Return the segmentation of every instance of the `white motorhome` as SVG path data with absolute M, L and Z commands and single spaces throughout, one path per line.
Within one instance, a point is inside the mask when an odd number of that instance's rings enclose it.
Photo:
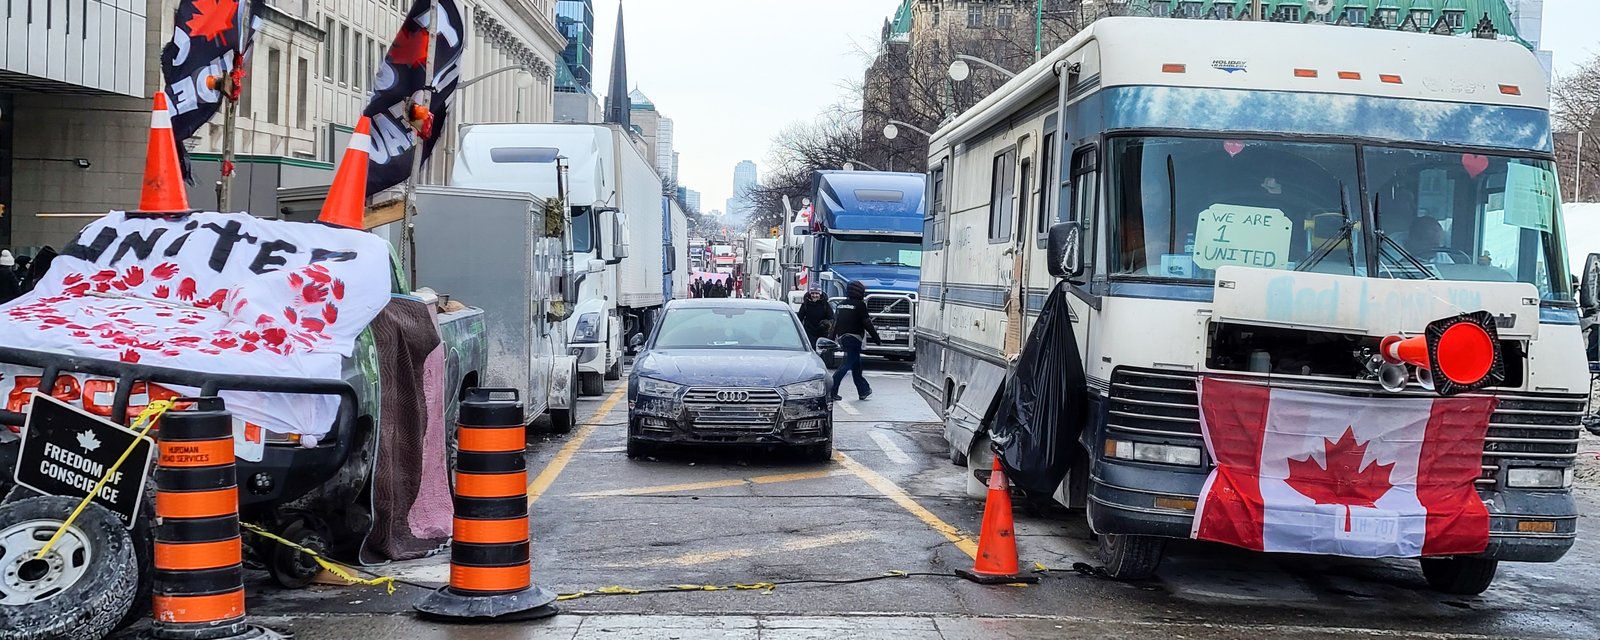
M 536 169 L 553 148 L 565 159 L 571 224 L 572 261 L 578 293 L 576 309 L 567 322 L 570 349 L 579 359 L 580 390 L 585 396 L 603 393 L 603 380 L 620 380 L 624 347 L 630 334 L 647 331 L 664 302 L 662 182 L 626 131 L 614 124 L 474 124 L 461 127 L 461 148 L 450 180 L 454 186 L 530 192 L 541 197 L 554 197 L 561 191 L 556 173 Z
M 1484 391 L 1499 398 L 1486 437 L 1477 488 L 1491 515 L 1490 544 L 1483 554 L 1424 560 L 1428 582 L 1448 592 L 1476 592 L 1488 587 L 1498 560 L 1555 561 L 1573 544 L 1577 512 L 1569 489 L 1588 383 L 1557 202 L 1546 79 L 1534 55 L 1514 42 L 1323 25 L 1133 18 L 1100 19 L 935 134 L 930 141 L 926 246 L 917 315 L 915 387 L 944 418 L 953 460 L 988 469 L 988 426 L 1044 302 L 1062 288 L 1080 361 L 1050 363 L 1055 371 L 1082 370 L 1087 421 L 1073 438 L 1057 501 L 1085 509 L 1110 572 L 1127 578 L 1154 572 L 1167 538 L 1188 538 L 1211 463 L 1202 435 L 1196 380 L 1213 375 L 1278 389 L 1310 389 L 1382 403 L 1432 395 L 1410 372 L 1368 367 L 1383 335 L 1419 335 L 1430 320 L 1482 309 L 1497 315 L 1507 379 Z

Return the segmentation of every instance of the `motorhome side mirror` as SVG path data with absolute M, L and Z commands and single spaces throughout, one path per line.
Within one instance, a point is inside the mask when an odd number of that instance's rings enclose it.
M 816 352 L 826 352 L 838 350 L 839 344 L 834 340 L 827 338 L 817 338 L 815 345 Z
M 1586 259 L 1578 293 L 1580 306 L 1584 315 L 1591 315 L 1600 312 L 1600 253 L 1589 253 Z
M 1052 225 L 1048 232 L 1047 251 L 1048 269 L 1052 276 L 1059 278 L 1069 278 L 1079 276 L 1083 270 L 1081 259 L 1081 224 L 1077 222 L 1063 222 Z
M 629 240 L 625 232 L 626 224 L 626 214 L 616 210 L 612 215 L 612 254 L 614 259 L 628 258 Z
M 635 333 L 629 340 L 629 347 L 633 349 L 637 349 L 643 345 L 645 341 L 644 335 Z

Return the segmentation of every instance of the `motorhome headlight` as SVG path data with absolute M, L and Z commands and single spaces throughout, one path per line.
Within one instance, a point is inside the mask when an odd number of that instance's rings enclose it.
M 1128 441 L 1106 440 L 1104 450 L 1106 457 L 1144 462 L 1148 462 L 1189 466 L 1200 466 L 1202 462 L 1201 449 L 1196 447 L 1158 444 Z
M 1510 488 L 1536 488 L 1557 489 L 1571 487 L 1573 479 L 1573 468 L 1531 467 L 1514 467 L 1507 470 L 1506 485 Z
M 638 393 L 642 395 L 670 398 L 675 397 L 684 386 L 679 384 L 656 379 L 644 377 L 638 378 Z
M 821 397 L 825 395 L 827 390 L 827 384 L 823 378 L 809 381 L 786 385 L 781 388 L 786 398 L 794 400 Z
M 575 325 L 571 341 L 575 343 L 590 343 L 599 341 L 600 323 L 600 312 L 587 312 L 580 315 Z

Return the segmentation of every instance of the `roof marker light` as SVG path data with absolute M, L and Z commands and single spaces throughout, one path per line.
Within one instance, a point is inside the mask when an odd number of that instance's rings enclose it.
M 1500 84 L 1499 89 L 1501 93 L 1507 95 L 1520 96 L 1521 94 L 1520 87 L 1516 85 Z
M 1186 73 L 1186 65 L 1184 64 L 1167 63 L 1162 65 L 1162 72 L 1167 73 Z
M 1403 84 L 1401 76 L 1394 74 L 1379 74 L 1380 81 L 1384 83 L 1395 84 Z
M 1298 68 L 1294 70 L 1294 76 L 1300 78 L 1317 78 L 1319 74 L 1317 70 L 1311 69 L 1302 69 Z
M 1359 72 L 1341 71 L 1337 74 L 1339 79 L 1344 80 L 1361 80 L 1362 76 Z

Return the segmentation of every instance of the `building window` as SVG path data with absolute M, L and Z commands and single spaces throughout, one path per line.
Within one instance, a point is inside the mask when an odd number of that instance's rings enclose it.
M 333 67 L 335 58 L 334 52 L 335 44 L 335 29 L 333 19 L 324 19 L 323 62 L 323 74 L 326 80 L 332 81 L 334 77 Z
M 1002 30 L 1008 30 L 1012 28 L 1013 24 L 1013 9 L 1009 6 L 1003 6 L 998 9 L 997 23 L 996 26 Z
M 367 49 L 366 42 L 366 38 L 357 31 L 353 37 L 352 63 L 351 80 L 350 84 L 352 88 L 358 89 L 363 85 L 364 65 L 365 54 Z
M 989 240 L 996 242 L 1009 240 L 1013 223 L 1015 187 L 1015 148 L 995 156 L 992 169 L 991 198 L 989 209 Z
M 982 27 L 984 22 L 983 7 L 976 5 L 971 5 L 968 7 L 967 26 L 969 29 Z
M 1461 30 L 1464 26 L 1464 12 L 1460 11 L 1444 11 L 1443 18 L 1448 26 L 1453 30 Z
M 1381 22 L 1381 26 L 1388 27 L 1395 27 L 1400 24 L 1399 13 L 1399 9 L 1377 9 L 1377 19 Z
M 1225 20 L 1234 18 L 1234 5 L 1230 2 L 1216 2 L 1213 6 L 1211 16 L 1214 19 L 1221 19 Z
M 1301 7 L 1297 6 L 1281 6 L 1278 11 L 1277 19 L 1281 21 L 1290 22 L 1299 22 L 1301 19 Z
M 933 4 L 931 12 L 931 25 L 937 27 L 941 25 L 942 11 L 942 5 L 938 4 Z
M 1158 0 L 1150 3 L 1151 14 L 1155 17 L 1170 17 L 1172 14 L 1171 2 L 1167 0 Z
M 1418 29 L 1426 30 L 1433 26 L 1432 18 L 1432 14 L 1430 10 L 1422 9 L 1415 9 L 1410 12 L 1410 17 L 1412 21 Z
M 281 71 L 281 52 L 277 49 L 273 48 L 268 50 L 268 63 L 267 86 L 268 93 L 267 122 L 271 124 L 279 124 L 282 76 Z
M 349 50 L 351 45 L 350 30 L 347 25 L 340 25 L 340 39 L 337 65 L 338 67 L 338 82 L 342 84 L 349 84 Z
M 1199 18 L 1203 17 L 1203 6 L 1202 2 L 1187 1 L 1180 2 L 1178 6 L 1181 16 L 1187 18 Z
M 309 61 L 304 58 L 299 58 L 297 62 L 296 95 L 296 127 L 300 129 L 306 129 L 308 125 L 308 89 Z
M 1364 8 L 1347 8 L 1345 11 L 1346 22 L 1354 25 L 1364 25 L 1367 21 L 1367 10 Z

